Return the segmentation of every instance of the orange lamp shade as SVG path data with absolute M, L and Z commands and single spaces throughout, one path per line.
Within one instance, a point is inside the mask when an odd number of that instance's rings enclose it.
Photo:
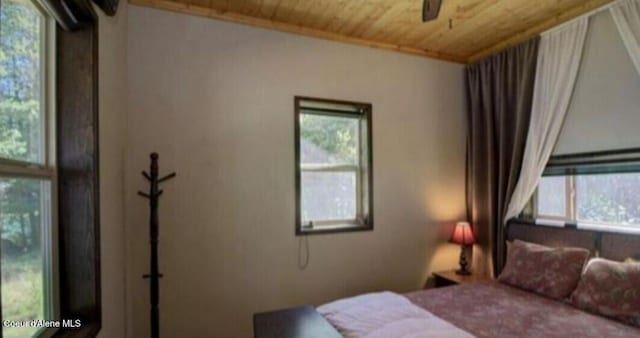
M 458 222 L 454 230 L 451 240 L 451 242 L 462 245 L 472 245 L 475 241 L 474 236 L 469 223 L 467 222 Z

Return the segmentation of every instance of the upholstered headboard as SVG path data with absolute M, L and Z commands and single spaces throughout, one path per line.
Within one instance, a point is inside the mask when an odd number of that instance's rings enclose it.
M 553 247 L 565 246 L 580 247 L 590 250 L 593 257 L 601 257 L 618 261 L 623 261 L 629 257 L 640 261 L 640 235 L 636 234 L 628 234 L 607 232 L 592 230 L 578 229 L 574 227 L 568 227 L 546 226 L 527 221 L 517 220 L 511 220 L 507 226 L 507 240 L 519 239 L 525 241 L 531 242 Z

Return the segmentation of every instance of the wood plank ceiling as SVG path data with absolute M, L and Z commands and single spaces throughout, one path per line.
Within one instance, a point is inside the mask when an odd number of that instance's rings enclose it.
M 425 23 L 421 22 L 422 0 L 129 0 L 132 4 L 224 20 L 315 37 L 393 50 L 462 63 L 473 62 L 523 41 L 548 29 L 608 3 L 613 0 L 443 0 L 439 19 Z

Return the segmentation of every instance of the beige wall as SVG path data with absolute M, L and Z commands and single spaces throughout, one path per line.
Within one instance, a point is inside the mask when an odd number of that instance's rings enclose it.
M 99 81 L 100 166 L 101 232 L 102 323 L 101 338 L 125 338 L 125 259 L 124 218 L 124 153 L 126 132 L 127 90 L 126 74 L 127 20 L 127 2 L 122 0 L 116 17 L 107 17 L 99 10 Z
M 251 313 L 302 304 L 318 304 L 343 296 L 384 289 L 402 292 L 421 288 L 430 269 L 455 268 L 457 260 L 457 247 L 445 243 L 449 228 L 464 215 L 464 170 L 465 134 L 462 66 L 422 58 L 131 6 L 129 10 L 128 47 L 128 102 L 126 163 L 127 277 L 129 337 L 145 337 L 148 333 L 148 286 L 140 276 L 148 271 L 147 203 L 134 192 L 147 186 L 139 171 L 148 167 L 148 153 L 159 151 L 161 172 L 178 171 L 178 178 L 164 184 L 160 210 L 161 295 L 161 324 L 164 337 L 251 337 Z M 294 174 L 293 95 L 304 95 L 373 103 L 374 200 L 375 232 L 309 236 L 310 260 L 306 270 L 298 268 L 300 238 L 294 236 Z
M 640 134 L 637 129 L 640 124 L 640 76 L 636 70 L 624 45 L 609 11 L 605 11 L 591 17 L 583 58 L 572 101 L 557 145 L 554 153 L 561 154 L 600 150 L 640 147 Z

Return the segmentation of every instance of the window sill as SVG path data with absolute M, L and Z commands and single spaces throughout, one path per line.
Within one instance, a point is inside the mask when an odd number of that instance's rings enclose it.
M 580 222 L 577 224 L 577 228 L 580 229 L 590 230 L 603 232 L 620 233 L 637 235 L 640 234 L 640 227 L 636 227 L 615 225 L 597 224 Z
M 534 219 L 526 218 L 516 218 L 509 222 L 523 223 L 542 226 L 561 228 L 568 228 L 601 232 L 605 233 L 624 234 L 631 234 L 636 235 L 640 234 L 640 227 L 635 227 L 615 225 L 598 224 L 582 222 L 577 223 L 570 221 L 565 221 L 554 219 L 538 218 Z
M 568 227 L 575 227 L 577 226 L 573 223 L 569 222 L 565 220 L 549 218 L 543 218 L 536 218 L 533 222 L 534 224 L 539 225 L 553 227 L 561 227 L 559 228 Z
M 296 236 L 312 235 L 317 234 L 326 234 L 337 233 L 350 232 L 369 231 L 373 231 L 373 224 L 368 224 L 363 226 L 359 225 L 341 225 L 325 226 L 309 228 L 304 228 L 296 227 Z

